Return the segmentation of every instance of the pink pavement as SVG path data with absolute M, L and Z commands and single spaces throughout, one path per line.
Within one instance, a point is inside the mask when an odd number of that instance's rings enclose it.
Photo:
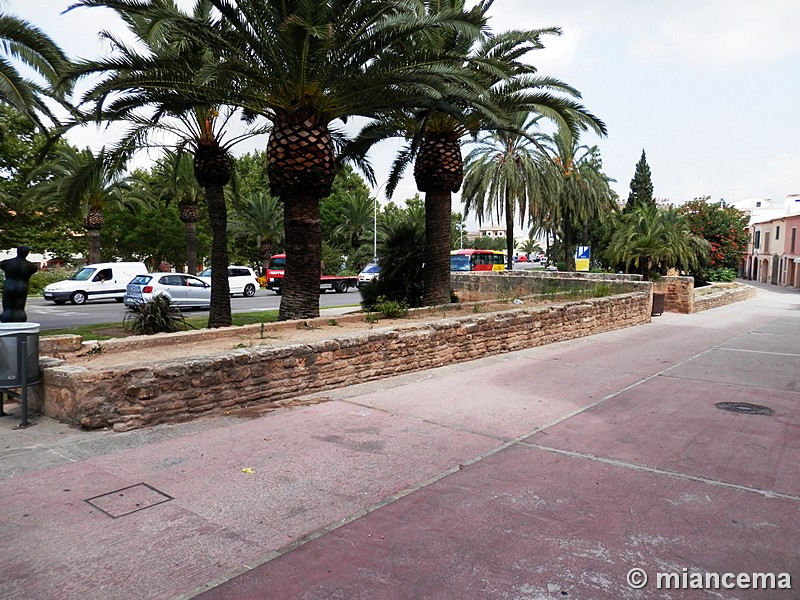
M 797 599 L 800 581 L 800 294 L 762 285 L 757 299 L 693 315 L 663 314 L 648 325 L 323 393 L 326 402 L 243 420 L 228 417 L 123 434 L 69 430 L 38 416 L 29 430 L 11 431 L 14 421 L 0 418 L 0 597 L 7 599 L 404 599 L 591 600 L 647 598 Z M 792 590 L 728 589 L 657 589 L 657 573 L 785 573 L 791 575 Z M 760 404 L 773 410 L 769 415 L 732 413 L 715 407 L 720 402 Z M 636 567 L 651 578 L 644 589 L 631 588 L 626 575 Z

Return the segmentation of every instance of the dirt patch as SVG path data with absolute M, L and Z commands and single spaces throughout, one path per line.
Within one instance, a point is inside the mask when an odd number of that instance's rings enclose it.
M 172 336 L 181 334 L 158 334 L 151 336 L 131 336 L 129 331 L 121 329 L 121 339 L 144 341 L 133 348 L 122 348 L 113 340 L 101 341 L 91 346 L 85 346 L 79 353 L 64 357 L 70 365 L 96 368 L 112 368 L 120 365 L 141 364 L 227 353 L 233 350 L 260 347 L 279 347 L 297 344 L 306 344 L 333 338 L 363 334 L 371 331 L 380 332 L 412 325 L 422 325 L 444 319 L 477 315 L 547 304 L 530 299 L 518 304 L 507 301 L 449 305 L 410 311 L 407 317 L 399 318 L 378 317 L 376 322 L 363 313 L 357 312 L 339 317 L 302 321 L 267 323 L 260 328 L 252 326 L 224 328 L 215 339 L 195 339 L 187 343 L 181 343 Z

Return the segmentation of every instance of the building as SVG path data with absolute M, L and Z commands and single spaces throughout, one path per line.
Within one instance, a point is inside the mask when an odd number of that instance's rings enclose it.
M 749 227 L 750 233 L 750 240 L 746 254 L 743 258 L 739 275 L 748 279 L 770 284 L 791 287 L 800 289 L 800 240 L 797 233 L 800 228 L 800 194 L 793 194 L 786 197 L 783 207 L 762 206 L 754 207 Z

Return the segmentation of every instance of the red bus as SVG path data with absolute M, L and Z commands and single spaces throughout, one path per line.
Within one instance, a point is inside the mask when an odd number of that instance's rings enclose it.
M 450 266 L 450 271 L 501 271 L 505 269 L 505 264 L 504 253 L 500 251 L 473 249 L 463 249 L 451 251 Z

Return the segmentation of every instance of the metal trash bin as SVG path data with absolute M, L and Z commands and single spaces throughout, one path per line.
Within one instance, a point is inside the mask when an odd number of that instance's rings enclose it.
M 664 311 L 666 294 L 662 293 L 653 293 L 653 298 L 652 296 L 653 303 L 651 312 L 651 316 L 660 316 Z
M 23 374 L 20 368 L 20 362 L 25 362 L 25 385 L 37 384 L 40 380 L 39 357 L 39 339 L 40 323 L 22 323 L 0 323 L 0 389 L 15 388 L 20 387 L 23 383 Z M 22 352 L 22 347 L 25 347 L 25 354 L 23 359 Z

